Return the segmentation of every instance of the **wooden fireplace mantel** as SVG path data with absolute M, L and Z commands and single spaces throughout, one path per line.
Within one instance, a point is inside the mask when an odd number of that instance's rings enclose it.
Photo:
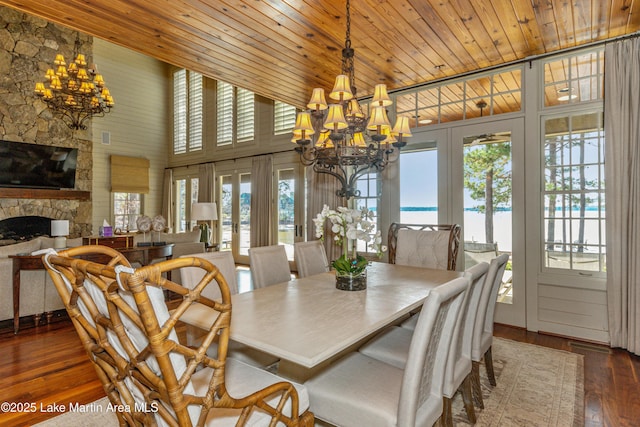
M 85 201 L 89 201 L 91 197 L 91 191 L 69 190 L 41 189 L 7 188 L 0 188 L 0 198 L 34 199 L 75 199 Z

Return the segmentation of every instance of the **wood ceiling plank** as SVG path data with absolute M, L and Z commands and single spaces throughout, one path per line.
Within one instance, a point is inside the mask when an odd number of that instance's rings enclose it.
M 345 4 L 343 0 L 285 0 L 281 1 L 219 0 L 0 0 L 0 3 L 126 47 L 174 65 L 184 67 L 249 90 L 259 95 L 300 106 L 306 101 L 312 87 L 330 88 L 340 68 L 340 52 L 344 42 L 345 22 Z M 352 2 L 352 41 L 356 50 L 356 81 L 360 95 L 368 94 L 376 82 L 383 81 L 393 90 L 477 70 L 485 66 L 508 62 L 559 49 L 638 31 L 640 27 L 640 0 L 575 0 L 568 2 L 557 0 L 359 0 Z M 554 78 L 567 75 L 560 65 L 548 73 Z

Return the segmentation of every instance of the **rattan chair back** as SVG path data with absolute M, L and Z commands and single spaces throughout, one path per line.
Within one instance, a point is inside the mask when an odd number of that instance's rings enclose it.
M 80 258 L 90 256 L 99 246 L 83 246 L 44 256 L 44 262 L 111 402 L 115 405 L 123 405 L 130 411 L 116 412 L 121 425 L 152 425 L 161 424 L 187 426 L 204 424 L 218 408 L 233 408 L 240 415 L 231 425 L 244 425 L 253 410 L 259 408 L 270 416 L 274 425 L 278 421 L 288 426 L 313 426 L 313 415 L 308 411 L 298 417 L 298 394 L 291 383 L 279 382 L 247 396 L 236 398 L 229 395 L 225 382 L 225 376 L 231 315 L 231 295 L 225 279 L 217 268 L 206 260 L 190 257 L 167 260 L 133 270 L 115 250 L 107 250 L 113 257 L 110 262 L 103 264 Z M 196 301 L 214 309 L 218 314 L 199 347 L 193 348 L 182 345 L 174 328 L 187 308 Z M 197 285 L 190 290 L 167 279 L 166 273 L 183 267 L 198 267 L 206 271 Z M 173 292 L 183 299 L 170 314 L 164 302 L 163 289 Z M 212 301 L 200 295 L 207 286 L 219 286 L 220 300 Z M 218 340 L 217 355 L 211 356 L 205 352 L 214 339 Z M 195 392 L 195 374 L 199 376 L 198 388 L 204 392 Z M 281 412 L 285 404 L 290 408 L 289 417 Z

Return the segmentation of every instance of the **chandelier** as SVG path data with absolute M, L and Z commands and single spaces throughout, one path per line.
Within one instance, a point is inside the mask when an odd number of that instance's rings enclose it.
M 114 100 L 105 84 L 103 77 L 97 71 L 95 64 L 91 64 L 88 68 L 85 55 L 79 53 L 80 41 L 78 36 L 75 43 L 74 50 L 75 60 L 67 65 L 63 55 L 59 53 L 55 57 L 52 68 L 48 69 L 45 75 L 46 82 L 36 82 L 35 91 L 36 95 L 42 99 L 53 113 L 59 115 L 71 129 L 86 129 L 85 121 L 93 117 L 103 117 L 114 105 Z
M 335 193 L 340 197 L 349 198 L 360 195 L 360 191 L 356 188 L 356 182 L 359 177 L 372 171 L 382 171 L 390 161 L 397 160 L 399 151 L 406 143 L 403 138 L 411 136 L 408 117 L 398 117 L 395 126 L 392 128 L 387 115 L 387 108 L 393 104 L 387 92 L 386 84 L 376 84 L 367 117 L 356 97 L 354 61 L 355 52 L 351 46 L 350 33 L 350 0 L 346 0 L 346 31 L 345 46 L 342 50 L 341 74 L 336 77 L 335 84 L 329 95 L 331 103 L 326 102 L 325 94 L 323 88 L 314 88 L 306 110 L 298 113 L 292 139 L 297 145 L 296 150 L 300 155 L 301 162 L 306 166 L 313 166 L 314 172 L 329 174 L 337 178 L 341 184 L 341 188 Z

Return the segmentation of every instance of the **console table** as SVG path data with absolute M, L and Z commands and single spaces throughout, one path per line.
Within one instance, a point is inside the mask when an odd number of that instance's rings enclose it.
M 23 270 L 44 270 L 45 268 L 41 255 L 8 255 L 13 261 L 13 310 L 14 314 L 13 318 L 14 334 L 17 334 L 19 330 L 19 317 L 20 295 L 20 272 Z M 131 263 L 138 263 L 142 265 L 147 265 L 153 260 L 162 258 L 171 259 L 173 252 L 174 243 L 161 246 L 133 247 L 118 249 L 127 259 Z M 93 255 L 85 255 L 81 258 L 97 262 L 104 263 L 109 261 L 110 257 L 102 254 L 97 254 Z M 53 313 L 46 313 L 48 323 L 51 318 Z M 38 324 L 39 316 L 36 316 L 36 327 Z

